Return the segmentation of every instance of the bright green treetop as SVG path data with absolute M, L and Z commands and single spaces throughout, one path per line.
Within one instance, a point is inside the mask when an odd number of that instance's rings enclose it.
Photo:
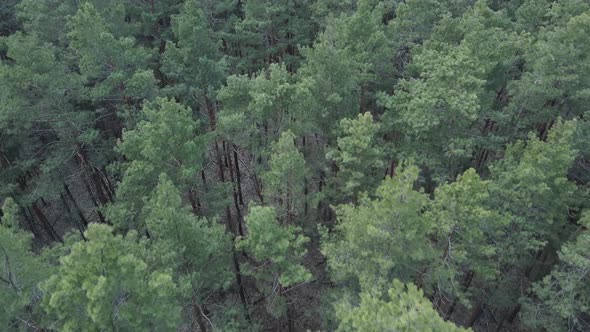
M 252 206 L 246 218 L 246 223 L 248 230 L 248 234 L 239 243 L 239 247 L 252 254 L 255 259 L 264 265 L 269 264 L 266 268 L 258 272 L 256 267 L 254 270 L 258 276 L 265 280 L 270 279 L 269 281 L 278 280 L 283 287 L 292 286 L 309 280 L 311 275 L 301 263 L 301 261 L 306 253 L 305 245 L 310 239 L 300 234 L 300 228 L 288 225 L 280 225 L 277 221 L 277 216 L 273 207 Z
M 229 259 L 230 243 L 222 224 L 197 217 L 182 204 L 181 196 L 179 191 L 164 173 L 160 177 L 158 185 L 151 194 L 142 212 L 142 216 L 150 233 L 149 250 L 150 257 L 149 262 L 151 266 L 160 266 L 172 269 L 174 278 L 178 281 L 182 291 L 182 295 L 188 298 L 196 296 L 200 302 L 213 291 L 227 287 L 232 275 L 228 267 L 231 266 Z
M 267 309 L 274 317 L 281 317 L 285 312 L 285 291 L 290 287 L 309 281 L 313 275 L 302 265 L 302 261 L 307 251 L 306 248 L 309 238 L 301 234 L 301 228 L 290 225 L 282 225 L 278 223 L 276 211 L 273 207 L 252 206 L 245 220 L 248 232 L 245 237 L 238 240 L 237 247 L 248 253 L 255 261 L 246 266 L 245 273 L 255 277 L 259 288 L 267 298 Z
M 153 103 L 146 104 L 142 111 L 142 119 L 134 130 L 124 132 L 122 141 L 117 148 L 126 158 L 129 162 L 124 163 L 124 177 L 117 190 L 117 200 L 109 209 L 109 218 L 120 227 L 143 227 L 137 218 L 144 203 L 143 198 L 148 197 L 157 184 L 158 176 L 163 173 L 167 174 L 172 181 L 182 189 L 186 189 L 201 168 L 202 156 L 204 152 L 205 140 L 203 136 L 197 136 L 198 123 L 193 119 L 191 109 L 168 99 L 158 99 Z
M 460 289 L 464 271 L 470 271 L 485 279 L 492 280 L 500 276 L 498 256 L 503 248 L 497 247 L 497 241 L 505 236 L 504 231 L 511 217 L 489 207 L 488 203 L 490 199 L 490 181 L 480 179 L 474 169 L 469 169 L 454 182 L 440 186 L 434 191 L 434 198 L 424 216 L 438 227 L 437 245 L 440 255 L 438 266 L 431 268 L 436 271 L 432 276 L 433 288 L 453 293 L 457 296 L 462 296 Z
M 335 161 L 338 171 L 336 175 L 336 189 L 346 197 L 356 197 L 358 193 L 365 191 L 372 191 L 383 177 L 383 172 L 385 167 L 384 156 L 384 150 L 378 139 L 377 134 L 380 127 L 379 123 L 375 122 L 370 113 L 364 113 L 353 119 L 344 119 L 340 121 L 339 136 L 337 140 L 337 148 L 330 149 L 327 154 L 327 158 Z
M 392 286 L 385 292 L 372 290 L 361 293 L 359 304 L 352 304 L 346 301 L 341 302 L 336 305 L 336 315 L 339 321 L 338 331 L 348 332 L 365 331 L 369 332 L 392 331 L 398 331 L 453 332 L 468 331 L 442 319 L 423 294 L 413 283 L 405 285 L 398 280 L 394 280 Z
M 91 224 L 85 234 L 88 241 L 74 244 L 69 254 L 62 258 L 57 272 L 41 285 L 44 295 L 44 307 L 50 314 L 56 316 L 52 327 L 64 331 L 134 330 L 153 331 L 174 330 L 179 322 L 180 309 L 176 303 L 177 289 L 170 274 L 159 272 L 150 272 L 148 266 L 140 256 L 141 246 L 133 236 L 125 238 L 113 235 L 111 228 L 105 225 Z
M 428 202 L 428 196 L 415 190 L 414 185 L 418 176 L 418 168 L 412 165 L 402 170 L 393 178 L 386 178 L 376 191 L 374 199 L 362 198 L 357 207 L 351 204 L 338 206 L 336 210 L 338 218 L 333 235 L 323 241 L 322 252 L 327 258 L 332 278 L 337 281 L 355 280 L 360 283 L 362 289 L 371 289 L 375 284 L 384 285 L 396 277 L 408 282 L 411 277 L 418 277 L 415 273 L 434 257 L 434 252 L 429 242 L 428 235 L 433 233 L 436 227 L 429 220 L 420 218 Z
M 560 229 L 568 219 L 569 209 L 573 202 L 574 195 L 577 191 L 576 185 L 568 180 L 567 174 L 576 156 L 576 152 L 571 145 L 576 126 L 575 122 L 558 123 L 550 132 L 546 143 L 531 135 L 526 144 L 521 141 L 508 147 L 504 159 L 496 163 L 491 169 L 490 199 L 488 203 L 491 208 L 511 216 L 511 220 L 506 229 L 508 236 L 503 240 L 507 241 L 502 247 L 502 254 L 506 259 L 516 261 L 529 256 L 533 252 L 541 248 L 549 241 L 555 243 Z

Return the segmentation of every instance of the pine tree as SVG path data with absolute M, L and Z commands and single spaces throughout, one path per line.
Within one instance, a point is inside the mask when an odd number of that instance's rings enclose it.
M 345 300 L 336 305 L 336 315 L 339 320 L 338 331 L 383 331 L 387 330 L 398 331 L 468 331 L 454 325 L 453 323 L 444 321 L 433 308 L 431 303 L 424 297 L 422 291 L 412 284 L 405 285 L 398 280 L 394 280 L 392 285 L 387 292 L 373 290 L 360 293 L 360 303 L 352 304 Z
M 136 45 L 135 38 L 124 36 L 117 36 L 112 21 L 107 21 L 91 3 L 85 2 L 78 10 L 68 23 L 69 31 L 67 35 L 71 46 L 79 60 L 79 68 L 87 84 L 91 86 L 87 92 L 87 98 L 96 104 L 97 108 L 104 110 L 111 120 L 111 132 L 119 138 L 122 130 L 119 117 L 127 117 L 131 124 L 133 124 L 133 113 L 125 114 L 124 110 L 140 104 L 143 99 L 154 98 L 156 91 L 156 82 L 152 70 L 146 69 L 151 56 L 150 51 Z M 119 14 L 121 21 L 124 17 L 124 11 Z
M 195 185 L 196 176 L 201 169 L 207 136 L 197 134 L 198 124 L 192 117 L 192 113 L 189 108 L 168 99 L 158 99 L 154 102 L 146 104 L 142 111 L 142 119 L 134 130 L 124 132 L 122 141 L 117 148 L 126 158 L 127 162 L 122 165 L 124 172 L 123 178 L 117 189 L 117 199 L 108 209 L 108 218 L 119 227 L 124 228 L 144 229 L 142 222 L 138 217 L 144 204 L 144 197 L 148 197 L 157 184 L 157 180 L 160 174 L 164 173 L 168 175 L 170 180 L 183 191 L 187 191 Z M 193 200 L 197 197 L 188 197 Z
M 255 276 L 260 289 L 268 298 L 268 310 L 275 316 L 279 317 L 289 310 L 283 306 L 289 306 L 286 292 L 291 287 L 309 281 L 312 277 L 309 271 L 301 264 L 306 252 L 306 245 L 310 239 L 301 234 L 301 229 L 295 226 L 279 224 L 275 210 L 271 207 L 251 206 L 245 222 L 249 233 L 238 241 L 237 247 L 251 254 L 257 265 L 249 266 L 247 273 Z
M 436 188 L 433 199 L 423 217 L 431 223 L 438 226 L 438 233 L 436 237 L 436 247 L 439 253 L 440 257 L 429 269 L 430 280 L 425 285 L 429 293 L 444 292 L 438 294 L 440 298 L 450 294 L 455 298 L 447 312 L 447 318 L 452 314 L 459 299 L 469 307 L 473 304 L 473 300 L 479 297 L 479 289 L 470 287 L 474 282 L 492 283 L 501 277 L 502 272 L 499 262 L 503 254 L 497 243 L 506 237 L 507 227 L 511 216 L 503 211 L 498 211 L 488 205 L 491 199 L 491 184 L 489 180 L 482 180 L 474 169 L 469 169 L 454 182 L 443 185 Z
M 384 150 L 378 139 L 377 134 L 379 130 L 379 123 L 374 122 L 372 115 L 369 113 L 360 114 L 354 119 L 342 119 L 339 128 L 340 133 L 337 142 L 337 147 L 329 150 L 326 156 L 328 160 L 332 160 L 336 163 L 337 170 L 334 175 L 335 189 L 339 194 L 339 196 L 356 198 L 359 192 L 372 192 L 382 178 L 385 167 L 384 156 Z
M 168 42 L 162 58 L 162 71 L 172 83 L 167 89 L 174 95 L 180 97 L 183 102 L 194 109 L 205 108 L 206 113 L 212 111 L 216 91 L 221 85 L 225 78 L 225 67 L 219 52 L 215 34 L 209 27 L 205 17 L 197 1 L 189 0 L 183 5 L 181 13 L 172 17 L 172 29 L 176 42 Z
M 576 239 L 564 244 L 559 252 L 559 261 L 548 275 L 532 286 L 532 296 L 521 300 L 524 304 L 523 319 L 526 325 L 532 329 L 544 329 L 552 331 L 582 331 L 590 328 L 588 320 L 590 316 L 590 290 L 588 281 L 590 265 L 590 258 L 588 254 L 590 247 L 590 236 L 585 229 L 590 226 L 590 215 L 587 212 L 579 222 L 582 229 Z
M 195 320 L 202 331 L 208 330 L 206 322 L 208 319 L 203 309 L 211 293 L 228 288 L 232 275 L 229 269 L 230 263 L 230 241 L 221 224 L 196 217 L 191 211 L 183 207 L 180 192 L 164 173 L 160 176 L 158 185 L 151 194 L 142 212 L 142 216 L 150 233 L 150 240 L 148 244 L 148 256 L 146 260 L 149 266 L 165 267 L 171 270 L 173 279 L 179 285 L 180 295 L 185 303 L 190 303 L 191 315 Z
M 53 271 L 44 265 L 40 257 L 31 253 L 32 234 L 20 229 L 18 207 L 12 198 L 6 198 L 2 207 L 3 214 L 0 226 L 0 279 L 0 317 L 0 326 L 9 330 L 19 330 L 29 328 L 39 328 L 36 304 L 41 296 L 37 284 Z
M 300 71 L 300 85 L 309 91 L 310 96 L 304 101 L 315 111 L 310 116 L 318 131 L 332 142 L 336 136 L 334 131 L 342 118 L 354 118 L 356 114 L 366 112 L 375 100 L 374 91 L 394 84 L 391 79 L 393 68 L 389 56 L 393 53 L 383 20 L 385 9 L 383 3 L 375 4 L 371 1 L 359 1 L 357 10 L 351 14 L 342 14 L 341 16 L 328 18 L 326 29 L 317 38 L 312 48 L 302 50 L 306 61 Z
M 576 185 L 568 180 L 567 174 L 577 153 L 572 146 L 572 139 L 577 125 L 573 122 L 558 123 L 550 132 L 546 143 L 531 135 L 526 144 L 521 141 L 508 147 L 504 159 L 496 163 L 491 169 L 490 199 L 488 204 L 497 211 L 501 211 L 511 216 L 510 222 L 507 226 L 502 253 L 506 260 L 527 264 L 531 254 L 549 243 L 553 245 L 559 241 L 560 228 L 566 223 L 569 213 L 569 207 L 573 205 L 573 198 L 577 190 Z
M 303 154 L 298 150 L 294 143 L 296 138 L 289 130 L 282 133 L 280 138 L 271 145 L 269 161 L 269 170 L 262 174 L 263 184 L 263 193 L 267 197 L 267 201 L 275 207 L 279 220 L 288 223 L 293 223 L 299 216 L 304 209 L 304 205 L 307 204 L 308 198 L 304 193 L 306 179 L 309 175 L 309 171 L 306 164 Z
M 394 278 L 407 282 L 413 279 L 418 280 L 422 278 L 421 272 L 434 258 L 434 251 L 428 238 L 430 234 L 435 234 L 436 225 L 431 224 L 429 220 L 420 218 L 428 203 L 428 197 L 423 193 L 413 189 L 418 176 L 418 169 L 414 166 L 407 166 L 393 178 L 388 178 L 377 188 L 374 200 L 363 196 L 357 206 L 351 204 L 341 205 L 336 208 L 337 220 L 333 233 L 323 241 L 322 252 L 327 258 L 332 279 L 338 282 L 352 281 L 352 285 L 359 283 L 361 290 L 370 289 L 376 285 L 383 286 L 387 284 Z
M 86 330 L 90 331 L 111 330 L 172 330 L 176 328 L 179 320 L 180 308 L 177 303 L 178 289 L 169 273 L 158 271 L 150 272 L 147 264 L 141 256 L 143 250 L 132 233 L 125 238 L 111 234 L 112 230 L 108 225 L 91 224 L 85 234 L 88 241 L 74 244 L 70 253 L 63 257 L 57 272 L 40 285 L 44 293 L 43 306 L 54 319 L 50 327 L 65 331 Z

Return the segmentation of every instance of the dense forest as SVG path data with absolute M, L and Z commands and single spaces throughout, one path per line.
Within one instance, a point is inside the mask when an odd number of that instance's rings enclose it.
M 0 0 L 0 331 L 590 331 L 590 130 L 590 0 Z

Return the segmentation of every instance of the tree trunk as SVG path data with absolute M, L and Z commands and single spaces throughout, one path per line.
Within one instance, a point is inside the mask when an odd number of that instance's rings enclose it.
M 243 216 L 240 208 L 238 196 L 238 189 L 234 174 L 234 172 L 231 161 L 231 156 L 228 149 L 225 156 L 226 160 L 229 160 L 229 169 L 230 179 L 232 183 L 233 199 L 234 207 L 236 211 L 238 231 L 239 236 L 244 236 L 243 227 Z M 237 166 L 237 161 L 235 163 Z
M 69 206 L 63 193 L 60 193 L 60 198 L 64 207 L 67 211 L 68 215 L 71 219 L 74 219 L 73 215 L 72 217 L 72 212 Z M 88 241 L 87 240 L 84 234 L 84 227 L 81 220 L 79 220 L 79 221 L 75 223 L 77 229 L 78 229 L 81 236 L 84 241 Z
M 100 206 L 90 186 L 86 180 L 85 180 L 83 174 L 81 179 L 83 183 L 95 208 L 95 210 L 98 216 L 101 223 L 106 223 L 106 221 L 104 217 L 100 211 Z
M 286 297 L 287 307 L 287 311 L 286 315 L 287 320 L 288 332 L 294 332 L 295 330 L 295 323 L 293 315 L 292 305 L 289 303 L 289 299 L 287 298 Z
M 31 211 L 27 208 L 28 209 L 21 207 L 21 213 L 23 216 L 28 225 L 30 230 L 36 237 L 40 237 L 39 231 L 35 225 Z M 29 212 L 27 215 L 27 211 Z
M 206 193 L 208 190 L 207 183 L 206 179 L 205 172 L 204 170 L 201 170 L 201 178 L 203 183 L 203 187 L 205 190 Z
M 241 182 L 241 173 L 239 165 L 239 160 L 237 150 L 237 148 L 234 144 L 233 149 L 233 154 L 236 172 L 236 177 L 238 189 L 238 193 L 239 203 L 240 205 L 244 205 Z
M 191 206 L 193 214 L 198 216 L 201 212 L 201 206 L 200 201 L 196 193 L 193 189 L 189 189 L 188 192 L 188 196 Z
M 73 204 L 80 218 L 80 219 L 84 226 L 85 228 L 88 224 L 88 222 L 87 220 L 83 214 L 82 211 L 77 202 L 74 198 L 68 186 L 64 182 L 63 187 L 64 185 L 64 189 L 68 197 Z
M 204 320 L 205 315 L 201 307 L 196 301 L 195 297 L 193 295 L 192 299 L 192 303 L 193 311 L 197 324 L 199 327 L 200 331 L 205 332 L 207 332 L 207 326 Z
M 232 238 L 232 250 L 233 262 L 235 273 L 237 286 L 239 295 L 242 303 L 244 307 L 246 317 L 249 322 L 250 320 L 248 311 L 248 307 L 242 282 L 242 278 L 241 271 L 236 251 L 235 250 L 235 239 L 236 231 L 232 224 L 232 218 L 231 211 L 228 205 L 226 208 L 226 227 L 227 231 L 231 234 Z M 224 183 L 225 181 L 225 172 L 221 154 L 217 140 L 215 140 L 214 145 L 214 150 L 216 159 L 218 166 L 218 174 L 221 182 Z
M 500 332 L 503 327 L 505 322 L 512 323 L 520 310 L 521 306 L 520 304 L 517 304 L 504 316 L 498 325 L 496 329 L 496 332 Z
M 238 291 L 240 299 L 243 305 L 244 309 L 245 316 L 248 322 L 250 322 L 250 318 L 249 313 L 248 306 L 244 289 L 242 282 L 242 278 L 241 271 L 237 255 L 234 246 L 232 246 L 232 250 L 233 262 L 235 271 L 236 281 L 238 287 Z
M 483 302 L 481 299 L 474 308 L 470 316 L 466 326 L 468 327 L 472 327 L 483 311 Z
M 36 202 L 32 204 L 33 213 L 34 212 L 41 224 L 51 239 L 59 241 L 63 243 L 63 239 L 61 237 L 55 230 L 41 209 L 38 207 Z
M 101 179 L 101 176 L 92 168 L 90 171 L 90 178 L 94 186 L 99 203 L 100 202 L 101 206 L 106 204 L 110 202 L 110 201 L 105 192 L 104 187 L 104 183 Z

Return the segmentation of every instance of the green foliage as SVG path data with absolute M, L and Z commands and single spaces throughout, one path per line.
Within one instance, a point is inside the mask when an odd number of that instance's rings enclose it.
M 386 27 L 383 22 L 384 8 L 383 3 L 376 5 L 369 1 L 360 1 L 357 10 L 351 14 L 328 18 L 325 31 L 319 35 L 312 48 L 302 50 L 307 61 L 300 71 L 302 79 L 300 84 L 306 87 L 310 94 L 306 101 L 315 111 L 308 116 L 313 117 L 313 122 L 324 135 L 331 139 L 336 138 L 333 132 L 342 118 L 353 118 L 359 111 L 364 112 L 374 99 L 368 87 L 375 85 L 379 87 L 386 87 L 393 84 L 391 78 L 393 67 L 389 58 L 393 52 L 391 48 L 391 42 L 386 33 Z
M 271 145 L 269 164 L 270 169 L 262 174 L 264 189 L 264 193 L 271 203 L 276 208 L 279 219 L 287 222 L 291 222 L 296 219 L 303 209 L 307 198 L 304 193 L 306 178 L 309 174 L 303 154 L 297 148 L 294 143 L 296 138 L 289 130 L 282 133 L 280 138 Z
M 176 39 L 176 43 L 168 42 L 162 58 L 162 71 L 169 77 L 174 80 L 173 86 L 169 88 L 175 95 L 182 97 L 184 102 L 190 105 L 199 106 L 199 102 L 205 102 L 202 98 L 210 96 L 218 89 L 225 78 L 225 70 L 223 62 L 212 32 L 207 25 L 206 18 L 199 6 L 198 2 L 194 0 L 185 2 L 181 13 L 172 17 L 172 30 Z
M 150 234 L 150 239 L 148 247 L 149 257 L 148 262 L 150 266 L 159 266 L 172 269 L 174 278 L 179 284 L 182 296 L 189 299 L 195 295 L 202 302 L 210 293 L 219 289 L 227 288 L 232 276 L 227 267 L 231 265 L 229 260 L 230 242 L 221 224 L 196 217 L 182 205 L 180 193 L 166 175 L 162 174 L 156 187 L 147 201 L 142 214 Z
M 379 123 L 374 122 L 372 115 L 369 113 L 359 114 L 356 119 L 345 119 L 341 120 L 339 129 L 340 133 L 337 142 L 337 148 L 332 149 L 327 152 L 327 159 L 333 160 L 338 168 L 336 175 L 336 189 L 342 196 L 356 197 L 359 192 L 368 191 L 372 191 L 383 176 L 383 169 L 385 168 L 384 155 L 384 150 L 377 137 L 376 137 L 380 127 Z
M 509 22 L 503 12 L 494 12 L 483 1 L 479 1 L 459 18 L 444 17 L 434 31 L 431 38 L 420 47 L 414 49 L 412 61 L 406 71 L 408 77 L 397 83 L 395 95 L 389 96 L 381 95 L 381 102 L 387 109 L 383 120 L 389 128 L 403 133 L 403 140 L 400 144 L 401 156 L 414 158 L 418 163 L 432 169 L 434 180 L 440 183 L 453 179 L 467 168 L 474 154 L 481 148 L 492 150 L 498 149 L 502 138 L 499 134 L 488 132 L 487 126 L 490 121 L 504 124 L 506 115 L 499 110 L 503 105 L 500 98 L 514 62 L 514 53 L 518 52 L 519 38 L 509 30 Z M 486 124 L 482 131 L 479 126 L 484 120 Z
M 328 266 L 333 279 L 341 282 L 350 279 L 357 281 L 363 290 L 372 288 L 376 285 L 383 286 L 395 278 L 407 281 L 416 276 L 415 271 L 418 271 L 434 258 L 434 252 L 429 242 L 428 236 L 435 233 L 437 226 L 427 219 L 421 219 L 422 212 L 428 203 L 428 196 L 413 189 L 418 176 L 418 169 L 414 166 L 407 166 L 393 178 L 388 178 L 377 188 L 374 199 L 362 198 L 357 206 L 349 204 L 336 207 L 338 220 L 332 235 L 323 241 L 322 252 L 328 259 Z
M 590 236 L 585 229 L 590 226 L 590 215 L 586 213 L 579 222 L 583 229 L 575 240 L 565 243 L 559 252 L 559 261 L 550 273 L 532 287 L 533 297 L 523 299 L 525 308 L 523 318 L 526 324 L 532 329 L 538 329 L 543 328 L 549 331 L 581 331 L 586 329 L 590 326 L 586 318 L 590 313 L 590 290 L 589 286 L 590 258 L 588 254 L 590 247 Z
M 311 275 L 301 263 L 306 253 L 305 245 L 310 239 L 300 234 L 300 228 L 288 225 L 280 225 L 277 221 L 277 216 L 273 207 L 252 206 L 246 218 L 246 224 L 248 228 L 248 235 L 239 241 L 238 247 L 250 253 L 262 266 L 253 268 L 252 273 L 256 274 L 261 280 L 272 282 L 278 281 L 284 287 L 292 286 L 309 280 Z
M 247 266 L 245 273 L 256 277 L 257 285 L 267 299 L 267 311 L 276 318 L 285 314 L 287 303 L 285 291 L 290 287 L 310 281 L 312 276 L 306 267 L 301 264 L 307 252 L 306 248 L 309 238 L 301 234 L 301 228 L 290 225 L 282 225 L 278 223 L 275 209 L 271 207 L 252 206 L 245 221 L 249 233 L 243 238 L 238 238 L 237 247 L 251 255 L 255 262 Z
M 588 78 L 590 73 L 588 41 L 590 37 L 590 14 L 586 11 L 585 13 L 566 19 L 563 25 L 559 25 L 551 29 L 545 29 L 538 35 L 538 39 L 527 51 L 525 58 L 527 62 L 526 71 L 520 80 L 514 81 L 511 85 L 515 100 L 511 107 L 517 108 L 519 112 L 527 112 L 528 116 L 521 122 L 521 126 L 552 121 L 558 116 L 568 116 L 579 115 L 586 111 L 585 105 L 589 102 L 590 81 Z M 556 15 L 560 6 L 556 5 L 550 13 Z
M 298 55 L 298 47 L 310 45 L 314 26 L 311 17 L 310 5 L 313 1 L 259 0 L 251 0 L 243 2 L 243 19 L 234 26 L 238 38 L 237 42 L 241 44 L 239 48 L 240 56 L 232 59 L 237 72 L 246 73 L 252 73 L 266 67 L 267 63 L 283 62 L 292 70 L 298 67 L 300 59 Z
M 75 16 L 71 17 L 68 26 L 70 30 L 68 34 L 68 39 L 79 60 L 80 71 L 88 83 L 93 83 L 93 87 L 88 92 L 88 96 L 91 100 L 109 103 L 129 103 L 133 100 L 140 100 L 154 96 L 156 81 L 151 70 L 146 68 L 151 55 L 147 50 L 136 46 L 136 41 L 129 37 L 118 37 L 112 32 L 116 31 L 101 14 L 89 1 L 80 6 Z
M 463 271 L 470 271 L 489 282 L 500 276 L 499 256 L 503 254 L 497 243 L 506 236 L 506 227 L 510 220 L 509 215 L 505 215 L 503 211 L 494 210 L 488 204 L 491 199 L 490 181 L 480 179 L 474 169 L 469 169 L 454 182 L 440 186 L 435 191 L 433 200 L 424 216 L 440 229 L 437 238 L 437 248 L 442 255 L 437 267 L 433 267 L 432 282 L 439 290 L 448 291 L 464 299 L 461 282 Z
M 355 305 L 346 301 L 336 304 L 336 314 L 340 322 L 337 331 L 409 331 L 444 331 L 448 332 L 457 331 L 468 331 L 443 320 L 433 308 L 431 303 L 424 297 L 422 291 L 412 284 L 405 285 L 398 280 L 394 280 L 392 285 L 387 292 L 372 290 L 361 293 L 359 303 Z
M 590 3 L 586 0 L 272 0 L 0 0 L 0 200 L 5 200 L 0 228 L 0 323 L 5 330 L 125 331 L 132 330 L 333 330 L 457 330 L 441 320 L 421 292 L 434 301 L 439 312 L 480 329 L 509 329 L 585 330 L 588 313 L 586 257 L 588 217 L 579 213 L 588 209 L 588 111 L 590 84 Z M 521 321 L 514 321 L 519 296 L 523 309 Z M 492 327 L 491 312 L 500 325 Z M 310 283 L 311 274 L 323 277 Z
M 43 265 L 41 259 L 30 251 L 32 235 L 19 228 L 18 206 L 12 198 L 6 198 L 2 207 L 3 214 L 0 226 L 0 308 L 0 326 L 9 330 L 19 330 L 27 326 L 37 310 L 34 305 L 39 301 L 41 294 L 36 286 L 50 270 Z
M 54 178 L 64 178 L 64 163 L 73 159 L 72 153 L 81 144 L 92 146 L 98 151 L 103 151 L 105 145 L 112 149 L 110 142 L 100 142 L 95 138 L 96 132 L 93 127 L 96 115 L 84 109 L 75 109 L 71 104 L 80 93 L 82 85 L 79 75 L 69 72 L 57 48 L 51 45 L 42 43 L 36 35 L 28 35 L 18 32 L 3 39 L 7 49 L 7 55 L 12 61 L 0 62 L 0 130 L 3 134 L 0 144 L 2 159 L 0 173 L 2 180 L 0 191 L 7 195 L 21 195 L 13 190 L 19 178 L 36 167 L 40 167 L 44 172 L 37 181 L 37 192 L 29 198 L 34 201 L 39 195 L 54 194 L 56 186 L 61 187 L 61 183 Z M 52 149 L 42 149 L 47 143 L 48 136 L 52 138 Z
M 154 102 L 146 104 L 142 111 L 142 119 L 134 130 L 125 131 L 117 149 L 129 160 L 124 165 L 124 177 L 117 190 L 117 201 L 108 210 L 108 217 L 119 227 L 140 229 L 144 227 L 137 218 L 144 204 L 143 198 L 148 197 L 152 190 L 156 187 L 158 176 L 163 173 L 167 174 L 172 181 L 182 189 L 188 189 L 194 179 L 195 174 L 200 170 L 206 142 L 206 136 L 197 136 L 198 122 L 193 120 L 191 109 L 168 99 L 158 99 Z
M 44 295 L 43 305 L 48 313 L 55 316 L 52 327 L 64 331 L 138 330 L 157 331 L 174 329 L 178 323 L 180 311 L 175 299 L 178 293 L 177 287 L 172 280 L 172 275 L 162 272 L 150 272 L 146 263 L 139 254 L 142 250 L 133 235 L 124 238 L 112 234 L 112 229 L 105 225 L 91 224 L 85 234 L 88 241 L 74 244 L 69 254 L 62 258 L 57 272 L 41 285 Z
M 272 64 L 268 70 L 259 71 L 255 77 L 239 76 L 230 76 L 227 80 L 227 85 L 220 90 L 218 97 L 225 107 L 220 115 L 219 123 L 220 132 L 233 138 L 236 144 L 254 151 L 257 155 L 262 152 L 263 148 L 280 137 L 281 132 L 290 129 L 297 134 L 305 132 L 308 127 L 310 110 L 300 106 L 299 100 L 304 100 L 308 91 L 294 83 L 294 78 L 287 70 L 285 66 Z
M 572 147 L 572 140 L 576 125 L 576 122 L 563 122 L 556 125 L 549 134 L 547 142 L 542 141 L 532 135 L 527 143 L 519 142 L 508 147 L 504 159 L 495 164 L 492 168 L 489 205 L 494 209 L 510 215 L 511 220 L 506 229 L 507 235 L 502 246 L 502 256 L 507 260 L 517 262 L 524 259 L 536 250 L 540 249 L 549 241 L 555 243 L 559 230 L 567 220 L 569 207 L 573 204 L 573 196 L 576 192 L 576 185 L 567 179 L 567 173 L 576 155 L 576 151 Z

